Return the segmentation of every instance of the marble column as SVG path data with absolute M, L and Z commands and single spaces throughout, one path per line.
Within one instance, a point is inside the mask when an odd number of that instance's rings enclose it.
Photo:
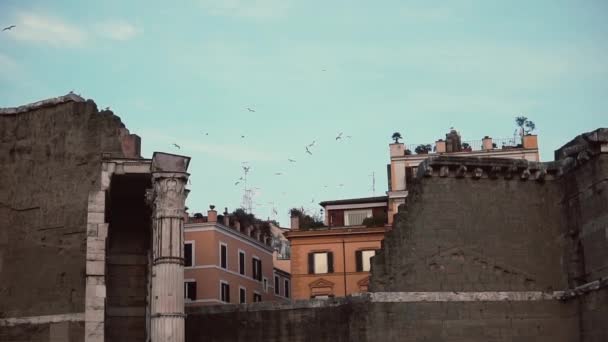
M 188 191 L 185 187 L 189 176 L 185 171 L 188 163 L 182 168 L 182 172 L 171 171 L 161 168 L 154 169 L 154 162 L 153 160 L 152 179 L 153 188 L 148 194 L 148 198 L 152 204 L 153 211 L 152 218 L 152 264 L 150 310 L 150 336 L 152 342 L 183 342 L 185 325 L 184 296 L 184 288 L 183 225 L 185 206 L 185 201 Z

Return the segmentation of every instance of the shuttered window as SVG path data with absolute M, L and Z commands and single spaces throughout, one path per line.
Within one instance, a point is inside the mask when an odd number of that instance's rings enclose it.
M 186 267 L 190 267 L 194 265 L 193 260 L 193 244 L 192 242 L 188 242 L 184 244 L 184 266 Z
M 188 281 L 184 282 L 184 297 L 189 300 L 193 301 L 196 300 L 196 282 L 194 281 Z
M 225 282 L 221 282 L 220 291 L 220 295 L 221 301 L 228 303 L 230 302 L 230 289 L 229 284 Z
M 371 259 L 375 254 L 375 250 L 360 250 L 355 252 L 356 254 L 356 271 L 359 272 L 369 272 L 371 269 Z
M 318 274 L 333 273 L 333 252 L 320 252 L 318 253 L 309 253 L 308 258 L 309 274 Z

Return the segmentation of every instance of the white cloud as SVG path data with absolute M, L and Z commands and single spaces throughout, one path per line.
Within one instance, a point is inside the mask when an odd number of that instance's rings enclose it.
M 218 16 L 230 16 L 246 18 L 261 19 L 267 19 L 281 17 L 286 14 L 290 6 L 290 0 L 199 0 L 202 7 L 207 13 Z
M 134 38 L 138 35 L 142 33 L 141 29 L 127 22 L 118 20 L 111 20 L 103 23 L 97 26 L 97 30 L 101 36 L 110 39 L 120 41 L 126 41 Z
M 86 31 L 79 28 L 57 17 L 50 16 L 45 14 L 19 12 L 16 16 L 16 27 L 12 30 L 8 36 L 16 40 L 43 43 L 54 46 L 76 46 L 80 45 L 86 41 L 88 35 Z

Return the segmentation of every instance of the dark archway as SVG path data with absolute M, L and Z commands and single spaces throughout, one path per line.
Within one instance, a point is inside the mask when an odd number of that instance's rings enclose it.
M 146 189 L 151 187 L 150 174 L 138 174 L 116 175 L 112 177 L 109 195 L 107 201 L 107 217 L 105 221 L 109 223 L 106 258 L 106 286 L 107 290 L 105 326 L 105 340 L 114 342 L 121 341 L 146 341 L 146 315 L 149 287 L 148 277 L 149 267 L 149 256 L 151 236 L 151 210 L 145 201 Z

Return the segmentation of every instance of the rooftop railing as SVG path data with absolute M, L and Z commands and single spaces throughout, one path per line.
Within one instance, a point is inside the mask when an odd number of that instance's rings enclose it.
M 521 139 L 522 138 L 516 137 L 512 138 L 508 138 L 492 139 L 492 147 L 490 150 L 498 150 L 509 149 L 522 148 Z M 432 154 L 436 153 L 436 143 L 413 144 L 407 143 L 407 150 L 411 151 L 411 155 L 418 154 Z M 467 141 L 461 141 L 461 150 L 456 152 L 467 152 L 484 151 L 489 149 L 484 149 L 483 140 L 469 140 Z M 416 148 L 421 145 L 426 146 L 430 146 L 430 150 L 426 153 L 416 153 Z

